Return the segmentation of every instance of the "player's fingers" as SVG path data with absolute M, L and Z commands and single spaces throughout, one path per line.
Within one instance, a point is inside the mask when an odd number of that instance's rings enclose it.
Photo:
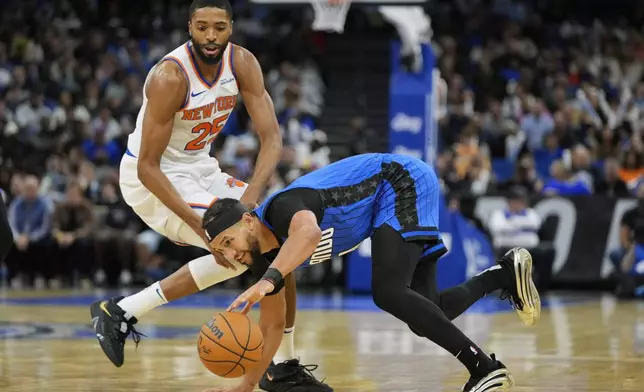
M 246 299 L 246 295 L 244 294 L 242 294 L 233 301 L 230 306 L 229 305 L 228 311 L 231 311 L 237 308 L 247 301 Z
M 239 306 L 239 304 L 238 300 L 236 300 L 231 303 L 231 304 L 227 309 L 228 312 L 231 312 Z
M 231 269 L 236 270 L 236 267 L 229 261 L 224 257 L 223 256 L 219 256 L 221 257 L 217 258 L 218 263 L 228 269 Z
M 231 262 L 226 259 L 221 253 L 213 253 L 214 256 L 217 263 L 225 268 L 234 270 L 235 271 L 237 270 L 236 266 Z
M 241 311 L 241 313 L 245 315 L 250 311 L 254 304 L 253 302 L 249 301 L 248 302 Z

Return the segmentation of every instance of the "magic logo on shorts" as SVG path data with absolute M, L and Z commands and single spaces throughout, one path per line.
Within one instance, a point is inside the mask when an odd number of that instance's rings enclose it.
M 330 260 L 332 256 L 333 244 L 333 240 L 334 228 L 332 227 L 323 231 L 321 239 L 316 249 L 313 253 L 308 264 L 312 265 L 324 262 Z

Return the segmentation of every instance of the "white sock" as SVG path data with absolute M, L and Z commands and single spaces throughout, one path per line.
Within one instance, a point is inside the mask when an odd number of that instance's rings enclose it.
M 168 302 L 165 297 L 158 281 L 143 290 L 133 295 L 127 297 L 116 304 L 126 312 L 126 318 L 129 319 L 132 315 L 138 319 L 148 312 Z
M 289 328 L 285 328 L 284 333 L 283 339 L 274 358 L 274 363 L 280 363 L 295 358 L 294 337 L 294 327 Z

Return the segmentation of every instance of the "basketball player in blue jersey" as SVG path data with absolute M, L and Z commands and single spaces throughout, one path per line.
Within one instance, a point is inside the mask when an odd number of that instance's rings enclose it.
M 260 280 L 231 304 L 229 311 L 246 304 L 242 312 L 247 312 L 254 303 L 260 302 L 260 325 L 282 319 L 285 311 L 282 298 L 283 277 L 293 272 L 297 267 L 314 265 L 355 250 L 365 238 L 372 238 L 372 291 L 375 304 L 405 323 L 418 335 L 429 339 L 454 355 L 472 374 L 462 390 L 468 392 L 487 392 L 508 390 L 514 383 L 507 368 L 492 355 L 488 356 L 451 322 L 480 298 L 498 289 L 503 289 L 510 298 L 522 321 L 532 326 L 540 316 L 541 304 L 531 276 L 532 259 L 530 253 L 521 248 L 512 249 L 493 267 L 462 284 L 439 293 L 435 287 L 437 259 L 447 251 L 438 229 L 439 183 L 433 170 L 421 160 L 393 154 L 366 154 L 348 158 L 301 177 L 283 190 L 271 196 L 260 206 L 251 212 L 234 199 L 219 200 L 204 215 L 203 225 L 212 247 L 230 259 L 246 264 Z M 247 375 L 235 392 L 249 391 L 256 385 L 278 346 L 280 336 L 265 336 L 264 355 L 256 371 Z
M 250 51 L 230 41 L 233 28 L 233 10 L 228 0 L 192 0 L 187 23 L 190 39 L 166 55 L 150 70 L 143 87 L 143 99 L 134 130 L 128 137 L 127 149 L 121 161 L 119 176 L 120 189 L 124 200 L 149 227 L 174 242 L 210 249 L 201 225 L 203 213 L 219 198 L 234 198 L 254 207 L 273 174 L 281 156 L 282 139 L 272 100 L 265 88 L 262 69 L 258 61 Z M 130 335 L 138 345 L 140 337 L 135 328 L 138 321 L 153 309 L 242 274 L 247 266 L 234 262 L 230 263 L 215 253 L 193 259 L 173 274 L 132 295 L 103 299 L 90 305 L 92 324 L 102 350 L 116 367 L 123 366 L 125 359 L 125 342 Z M 248 185 L 221 171 L 216 159 L 210 156 L 211 144 L 223 128 L 232 113 L 240 96 L 258 135 L 260 147 L 252 179 Z M 280 323 L 283 344 L 276 357 L 276 364 L 271 370 L 276 376 L 263 381 L 262 388 L 270 392 L 290 392 L 294 386 L 303 387 L 310 392 L 331 392 L 332 388 L 314 378 L 296 357 L 293 334 L 296 309 L 295 278 L 287 277 L 287 320 Z
M 5 202 L 4 190 L 0 189 L 0 263 L 3 262 L 6 256 L 9 252 L 13 244 L 13 233 L 8 220 L 6 207 Z

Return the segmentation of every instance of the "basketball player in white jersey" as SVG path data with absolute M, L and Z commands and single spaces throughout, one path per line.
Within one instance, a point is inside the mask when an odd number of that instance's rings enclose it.
M 202 247 L 212 252 L 201 224 L 204 212 L 219 198 L 234 198 L 254 207 L 273 173 L 281 155 L 281 135 L 271 98 L 265 90 L 262 70 L 256 58 L 246 49 L 228 42 L 232 31 L 232 8 L 228 0 L 194 0 L 191 5 L 189 25 L 190 41 L 166 55 L 150 72 L 144 85 L 144 100 L 138 116 L 135 130 L 129 137 L 127 149 L 120 166 L 120 187 L 125 200 L 148 226 L 176 243 Z M 246 266 L 217 254 L 210 254 L 193 260 L 172 275 L 129 297 L 119 297 L 97 302 L 91 306 L 92 322 L 101 347 L 113 364 L 120 368 L 124 361 L 124 343 L 131 333 L 137 345 L 141 337 L 133 325 L 147 312 L 170 301 L 192 294 L 240 274 L 246 270 Z M 222 172 L 217 161 L 209 156 L 210 145 L 225 125 L 235 106 L 239 94 L 259 135 L 261 146 L 252 181 L 248 185 Z M 308 391 L 332 392 L 330 387 L 316 380 L 294 355 L 293 330 L 296 308 L 294 278 L 291 276 L 286 320 L 262 326 L 264 334 L 284 334 L 284 341 L 273 364 L 259 385 L 268 392 Z

